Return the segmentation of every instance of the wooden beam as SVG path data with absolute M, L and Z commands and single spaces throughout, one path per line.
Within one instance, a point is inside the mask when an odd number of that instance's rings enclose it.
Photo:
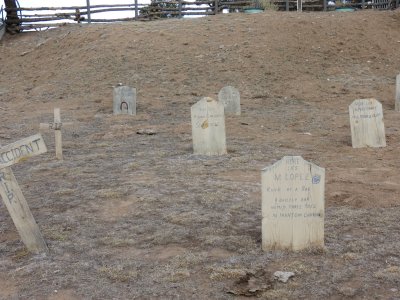
M 8 167 L 0 170 L 0 194 L 4 203 L 23 242 L 29 251 L 35 253 L 48 253 L 49 251 L 38 226 L 31 212 L 27 202 L 21 190 L 11 169 Z

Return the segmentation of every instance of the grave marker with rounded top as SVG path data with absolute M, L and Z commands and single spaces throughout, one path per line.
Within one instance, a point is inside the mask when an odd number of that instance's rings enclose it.
M 375 99 L 357 99 L 349 107 L 350 121 L 352 144 L 352 148 L 373 147 L 386 147 L 385 129 L 384 127 L 382 106 L 380 102 Z
M 224 105 L 211 98 L 205 97 L 191 107 L 191 111 L 192 133 L 194 154 L 205 155 L 222 155 L 227 153 L 226 146 L 225 124 L 224 113 Z
M 240 99 L 240 95 L 239 90 L 234 87 L 230 86 L 224 86 L 220 91 L 218 95 L 218 101 L 222 103 L 224 105 L 225 113 L 226 114 L 232 114 L 239 115 L 241 114 Z
M 395 111 L 396 111 L 400 112 L 400 75 L 399 73 L 396 77 L 396 82 L 395 103 Z
M 128 86 L 119 86 L 114 88 L 113 95 L 113 111 L 114 115 L 124 114 L 135 115 L 136 115 L 136 89 Z
M 295 251 L 310 248 L 324 248 L 324 209 L 325 169 L 320 167 L 305 160 L 300 156 L 286 156 L 271 166 L 267 167 L 262 170 L 262 250 L 286 249 Z

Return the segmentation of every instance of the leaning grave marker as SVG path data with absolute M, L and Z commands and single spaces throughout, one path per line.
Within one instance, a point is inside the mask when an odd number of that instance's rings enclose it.
M 218 95 L 218 101 L 222 103 L 224 105 L 225 113 L 228 114 L 232 114 L 239 115 L 241 114 L 240 99 L 240 95 L 239 90 L 231 86 L 224 86 L 220 91 Z
M 324 209 L 325 169 L 320 167 L 305 160 L 300 156 L 286 156 L 271 166 L 267 167 L 262 170 L 262 249 L 266 251 L 274 249 L 287 249 L 295 251 L 311 247 L 314 248 L 324 248 Z
M 113 94 L 113 111 L 114 115 L 123 114 L 136 115 L 136 89 L 128 86 L 117 86 L 119 87 L 114 87 Z
M 384 127 L 382 106 L 380 102 L 375 99 L 359 99 L 354 101 L 349 107 L 350 121 L 352 144 L 352 148 L 373 147 L 386 147 L 385 129 Z
M 395 111 L 396 111 L 400 112 L 400 75 L 399 73 L 396 77 L 396 82 L 395 103 Z
M 227 153 L 226 146 L 225 121 L 224 112 L 224 105 L 211 98 L 205 97 L 191 107 L 191 113 L 192 133 L 194 154 L 205 155 L 222 155 Z
M 10 167 L 12 165 L 31 157 L 47 152 L 47 148 L 41 135 L 37 134 L 1 148 L 0 151 L 0 194 L 5 205 L 12 219 L 23 242 L 29 251 L 36 253 L 42 252 L 47 253 L 48 249 L 37 224 L 31 212 L 28 204 Z

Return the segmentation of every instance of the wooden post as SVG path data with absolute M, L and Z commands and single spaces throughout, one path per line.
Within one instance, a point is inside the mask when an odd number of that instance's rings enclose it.
M 91 21 L 91 13 L 90 0 L 86 0 L 87 6 L 87 14 L 88 22 L 90 25 Z
M 396 0 L 396 6 L 394 7 L 399 8 L 400 6 L 400 0 Z
M 72 125 L 74 124 L 72 122 L 62 123 L 61 120 L 60 109 L 55 107 L 54 112 L 54 124 L 53 122 L 49 123 L 41 123 L 40 125 L 40 129 L 47 129 L 54 130 L 55 134 L 55 142 L 56 154 L 56 158 L 60 160 L 63 160 L 62 139 L 62 133 L 61 131 L 62 127 Z
M 139 14 L 138 5 L 138 0 L 135 0 L 135 20 L 138 20 L 139 15 L 137 14 Z
M 326 11 L 327 11 L 327 4 L 328 0 L 323 0 L 323 10 Z
M 12 219 L 23 242 L 29 251 L 35 253 L 48 253 L 48 249 L 38 226 L 33 216 L 11 169 L 9 166 L 14 164 L 29 157 L 41 154 L 48 151 L 41 135 L 36 135 L 31 137 L 24 139 L 0 149 L 0 194 L 5 205 Z
M 214 6 L 215 12 L 214 11 L 215 15 L 217 15 L 219 11 L 218 2 L 218 0 L 215 0 L 215 8 Z
M 396 94 L 395 99 L 395 111 L 396 111 L 400 112 L 400 75 L 399 73 L 396 77 L 396 89 L 395 96 Z
M 364 9 L 365 7 L 365 0 L 362 0 L 361 4 L 361 8 Z
M 297 0 L 297 10 L 298 12 L 302 12 L 302 0 Z
M 179 7 L 179 18 L 183 17 L 182 16 L 182 0 L 178 0 L 179 4 L 178 3 Z
M 287 0 L 285 1 L 286 5 L 286 11 L 289 11 L 290 9 L 289 0 Z

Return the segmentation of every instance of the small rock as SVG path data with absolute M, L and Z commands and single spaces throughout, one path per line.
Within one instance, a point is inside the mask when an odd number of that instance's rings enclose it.
M 154 130 L 150 129 L 139 129 L 137 132 L 137 134 L 142 135 L 154 135 L 157 133 Z
M 277 271 L 272 275 L 274 275 L 274 279 L 278 279 L 277 280 L 282 282 L 285 283 L 292 277 L 295 275 L 293 272 L 289 272 Z

